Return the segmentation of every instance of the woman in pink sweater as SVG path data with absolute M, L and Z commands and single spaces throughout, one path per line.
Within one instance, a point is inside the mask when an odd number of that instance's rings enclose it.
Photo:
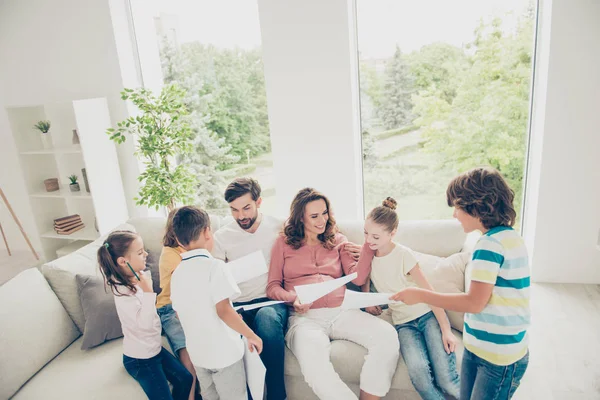
M 295 292 L 294 286 L 328 281 L 357 272 L 359 276 L 352 282 L 360 286 L 364 284 L 369 274 L 371 257 L 362 258 L 362 254 L 370 255 L 368 248 L 361 252 L 361 258 L 357 263 L 345 249 L 346 237 L 339 232 L 331 212 L 329 200 L 322 194 L 308 187 L 298 192 L 291 205 L 289 218 L 282 233 L 273 246 L 267 290 L 268 297 L 288 303 L 294 307 L 289 320 L 289 328 L 286 338 L 287 344 L 298 360 L 306 381 L 321 400 L 341 400 L 356 399 L 355 395 L 340 379 L 329 359 L 331 340 L 340 339 L 351 341 L 365 347 L 368 351 L 360 378 L 360 400 L 375 399 L 387 395 L 397 363 L 399 346 L 396 333 L 392 326 L 384 321 L 359 310 L 341 310 L 346 288 L 342 287 L 310 304 L 301 304 Z

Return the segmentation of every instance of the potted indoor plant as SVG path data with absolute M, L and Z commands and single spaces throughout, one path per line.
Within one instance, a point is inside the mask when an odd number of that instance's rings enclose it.
M 80 191 L 80 187 L 78 181 L 78 176 L 73 174 L 68 177 L 71 183 L 69 185 L 71 192 L 78 192 Z
M 48 149 L 52 148 L 52 142 L 49 130 L 50 130 L 51 125 L 50 121 L 46 120 L 41 120 L 33 127 L 41 132 L 41 137 L 42 145 L 44 149 Z
M 138 179 L 142 184 L 138 195 L 135 199 L 138 205 L 145 205 L 156 208 L 165 207 L 170 211 L 179 203 L 186 204 L 193 204 L 198 184 L 198 179 L 194 171 L 182 162 L 176 161 L 194 150 L 194 136 L 188 120 L 189 113 L 184 102 L 185 91 L 175 84 L 164 86 L 160 94 L 155 95 L 149 90 L 141 88 L 135 90 L 126 88 L 121 94 L 122 100 L 129 100 L 139 109 L 139 114 L 118 123 L 116 129 L 111 128 L 106 131 L 110 139 L 119 144 L 126 140 L 126 135 L 134 135 L 137 140 L 136 154 L 144 161 L 145 168 Z

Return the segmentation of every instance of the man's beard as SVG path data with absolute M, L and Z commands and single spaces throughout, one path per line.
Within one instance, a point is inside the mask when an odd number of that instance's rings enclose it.
M 258 217 L 258 213 L 254 218 L 250 219 L 240 220 L 236 220 L 236 221 L 241 228 L 245 230 L 246 230 L 253 226 L 253 225 L 256 221 Z M 242 224 L 242 221 L 246 221 L 244 222 Z

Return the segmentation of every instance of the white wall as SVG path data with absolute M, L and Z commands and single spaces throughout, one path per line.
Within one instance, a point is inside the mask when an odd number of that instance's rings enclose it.
M 587 0 L 545 0 L 543 4 L 534 96 L 535 101 L 530 163 L 530 175 L 526 201 L 524 232 L 531 255 L 534 280 L 544 282 L 600 283 L 600 141 L 600 47 L 597 42 L 600 37 L 600 2 Z
M 128 111 L 119 94 L 123 84 L 115 43 L 108 0 L 57 0 L 53 1 L 35 0 L 22 1 L 16 0 L 5 0 L 0 3 L 0 85 L 0 105 L 32 105 L 95 97 L 107 97 L 113 123 L 127 117 Z M 29 205 L 24 186 L 20 182 L 20 172 L 14 168 L 18 163 L 14 142 L 2 107 L 0 114 L 0 140 L 3 144 L 0 151 L 0 184 L 13 203 L 28 232 L 34 232 L 33 223 L 29 217 Z M 133 198 L 137 190 L 138 163 L 132 163 L 132 142 L 117 147 L 130 215 L 144 215 L 144 210 L 134 206 Z M 19 233 L 7 226 L 9 238 L 16 238 Z M 20 247 L 22 243 L 13 241 L 11 245 Z M 2 222 L 6 221 L 5 215 L 0 215 Z
M 288 215 L 291 200 L 300 188 L 311 186 L 325 193 L 330 198 L 335 215 L 340 219 L 361 218 L 363 214 L 361 148 L 358 114 L 357 52 L 353 43 L 355 34 L 351 0 L 294 0 L 290 1 L 268 0 L 258 0 L 262 39 L 262 52 L 264 65 L 278 207 L 278 215 Z

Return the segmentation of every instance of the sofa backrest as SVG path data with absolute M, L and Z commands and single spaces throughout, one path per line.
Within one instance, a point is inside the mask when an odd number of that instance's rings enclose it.
M 437 256 L 445 257 L 461 251 L 466 240 L 466 236 L 458 222 L 454 220 L 421 220 L 417 221 L 401 221 L 395 240 L 404 245 L 416 251 Z M 162 247 L 162 238 L 165 230 L 166 218 L 133 218 L 128 221 L 143 238 L 145 247 L 155 254 L 160 254 Z M 349 241 L 359 244 L 364 244 L 364 222 L 359 220 L 338 221 L 338 225 L 342 233 L 347 236 Z M 222 217 L 211 215 L 211 227 L 214 232 L 222 226 L 232 221 L 231 217 Z M 281 219 L 282 225 L 285 220 Z
M 406 246 L 415 251 L 442 257 L 446 257 L 461 251 L 465 242 L 466 235 L 458 222 L 454 220 L 417 220 L 415 221 L 401 221 L 394 240 L 401 244 Z M 349 241 L 359 244 L 364 244 L 364 221 L 351 220 L 353 221 L 339 221 L 338 224 L 341 231 L 347 237 Z
M 0 398 L 4 399 L 9 398 L 17 392 L 22 385 L 75 340 L 80 334 L 78 330 L 55 294 L 37 268 L 32 268 L 24 271 L 0 287 L 0 304 L 4 305 L 0 310 L 0 320 L 2 324 L 0 331 Z

